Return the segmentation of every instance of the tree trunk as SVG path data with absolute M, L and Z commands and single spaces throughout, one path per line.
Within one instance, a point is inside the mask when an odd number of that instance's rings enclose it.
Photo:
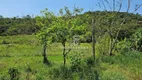
M 62 55 L 64 56 L 64 67 L 66 64 L 66 55 Z
M 110 56 L 114 55 L 112 53 L 113 48 L 112 47 L 113 39 L 111 37 L 110 43 L 109 54 Z
M 65 42 L 62 43 L 63 47 L 63 54 L 64 64 L 65 67 L 66 63 L 66 55 L 65 50 L 66 52 L 65 46 L 66 48 L 65 43 Z
M 92 54 L 95 61 L 95 43 L 94 30 L 94 19 L 92 19 Z
M 47 48 L 46 50 L 47 46 L 47 43 L 45 42 L 44 41 L 43 48 L 43 63 L 45 64 L 49 64 L 49 62 L 46 56 L 47 56 L 46 53 Z

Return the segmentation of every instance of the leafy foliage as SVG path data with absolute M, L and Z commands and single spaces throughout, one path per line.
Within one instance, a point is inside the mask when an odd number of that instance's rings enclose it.
M 118 53 L 120 53 L 125 54 L 123 53 L 127 52 L 131 50 L 131 42 L 129 40 L 128 41 L 126 37 L 124 40 L 120 41 L 116 44 L 115 48 Z
M 142 28 L 139 29 L 133 34 L 131 39 L 132 45 L 132 46 L 135 50 L 142 51 Z

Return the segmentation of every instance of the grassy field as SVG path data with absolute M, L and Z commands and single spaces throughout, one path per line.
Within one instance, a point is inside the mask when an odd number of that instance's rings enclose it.
M 42 57 L 41 52 L 42 54 L 42 46 L 40 45 L 40 41 L 34 36 L 36 35 L 20 35 L 18 36 L 0 36 L 0 80 L 5 79 L 3 80 L 8 80 L 5 78 L 9 78 L 8 70 L 13 67 L 17 68 L 20 73 L 20 80 L 28 80 L 27 77 L 27 69 L 31 68 L 32 73 L 29 74 L 30 76 L 29 80 L 49 80 L 49 75 L 48 71 L 53 68 L 58 67 L 63 64 L 62 49 L 62 47 L 60 43 L 55 43 L 48 46 L 48 54 L 47 54 L 49 59 L 52 63 L 52 66 L 48 66 L 43 64 L 42 61 L 43 60 Z M 100 64 L 102 68 L 101 73 L 102 80 L 142 80 L 142 54 L 139 52 L 127 52 L 127 54 L 126 55 L 108 56 L 103 56 L 101 59 Z M 76 47 L 75 46 L 69 54 L 67 60 L 68 60 L 67 64 L 70 65 L 70 59 L 69 57 L 74 54 L 81 53 L 85 55 L 85 57 L 87 57 L 91 56 L 91 44 L 89 43 L 82 43 L 80 46 Z

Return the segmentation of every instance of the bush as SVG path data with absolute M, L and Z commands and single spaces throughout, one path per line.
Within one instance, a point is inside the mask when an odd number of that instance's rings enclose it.
M 126 52 L 130 51 L 131 47 L 131 42 L 129 42 L 125 37 L 125 39 L 121 41 L 116 44 L 115 48 L 118 53 L 124 54 Z
M 100 56 L 105 55 L 110 55 L 107 53 L 109 53 L 110 39 L 111 39 L 109 35 L 106 33 L 104 34 L 106 35 L 104 35 L 96 41 L 98 41 L 96 44 L 95 50 L 97 50 L 94 52 L 98 53 L 96 54 Z
M 10 76 L 10 79 L 13 80 L 19 80 L 19 77 L 20 73 L 17 68 L 10 68 L 8 72 Z
M 71 69 L 73 68 L 69 67 L 61 66 L 58 68 L 54 68 L 49 71 L 50 76 L 48 77 L 52 80 L 98 80 L 99 78 L 99 73 L 100 75 L 99 69 L 93 67 L 89 68 L 91 67 L 87 67 L 83 65 L 82 65 L 81 69 L 80 69 L 77 71 Z
M 140 29 L 139 29 L 132 35 L 131 40 L 133 49 L 140 51 L 142 51 L 142 28 Z
M 81 51 L 81 53 L 77 53 L 71 56 L 70 57 L 71 62 L 70 60 L 70 62 L 72 71 L 77 71 L 81 69 L 82 60 L 83 60 L 84 55 Z
M 9 80 L 9 77 L 6 75 L 1 76 L 0 74 L 0 80 Z
M 91 66 L 95 65 L 95 62 L 93 57 L 90 57 L 86 59 L 86 62 L 87 66 Z
M 48 77 L 51 78 L 53 80 L 61 80 L 59 79 L 64 80 L 71 80 L 72 78 L 72 72 L 68 67 L 64 66 L 60 66 L 59 68 L 53 68 L 50 70 L 49 71 L 50 76 Z
M 2 44 L 8 44 L 10 43 L 5 40 L 2 40 Z
M 71 65 L 69 66 L 62 66 L 55 68 L 53 68 L 50 70 L 49 71 L 50 76 L 49 77 L 53 80 L 98 80 L 99 78 L 100 73 L 100 69 L 99 67 L 95 67 L 94 64 L 94 59 L 91 57 L 84 60 L 83 61 L 83 56 L 82 58 L 83 54 L 82 56 L 80 52 L 79 54 L 74 54 L 76 55 L 71 56 Z

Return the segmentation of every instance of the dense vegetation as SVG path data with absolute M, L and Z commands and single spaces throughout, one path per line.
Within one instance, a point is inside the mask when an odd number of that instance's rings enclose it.
M 0 17 L 0 76 L 0 80 L 141 80 L 142 78 L 142 44 L 142 25 L 137 23 L 142 20 L 142 15 L 125 12 L 115 11 L 116 10 L 110 11 L 97 11 L 93 12 L 89 11 L 82 14 L 82 9 L 75 7 L 73 11 L 69 11 L 68 7 L 63 7 L 65 8 L 59 10 L 59 16 L 55 15 L 47 9 L 41 11 L 41 16 L 32 17 L 28 15 L 24 17 L 20 18 L 16 17 L 12 18 L 8 18 Z
M 5 18 L 2 16 L 0 16 L 0 34 L 1 36 L 12 35 L 29 34 L 27 35 L 32 34 L 38 31 L 39 27 L 38 29 L 38 26 L 35 25 L 35 21 L 36 22 L 34 18 L 33 19 L 30 15 L 26 15 L 28 16 L 25 16 L 21 18 L 17 17 L 9 18 Z
M 36 21 L 35 18 L 34 18 L 29 15 L 28 15 L 26 16 L 25 16 L 21 18 L 17 17 L 9 18 L 4 18 L 2 15 L 0 18 L 0 34 L 1 36 L 8 35 L 12 35 L 27 34 L 33 34 L 37 32 L 38 32 L 39 28 L 40 27 L 36 25 Z M 137 21 L 142 21 L 142 16 L 139 14 L 135 14 L 124 12 L 120 12 L 117 17 L 120 17 L 116 20 L 121 21 L 122 18 L 127 17 L 128 19 L 126 24 L 121 31 L 119 40 L 120 39 L 122 38 L 124 39 L 126 37 L 130 37 L 135 31 L 137 29 L 142 26 L 140 25 L 139 24 L 138 26 Z M 91 26 L 90 27 L 89 25 L 91 25 L 91 22 L 92 16 L 93 14 L 93 18 L 97 21 L 97 19 L 105 15 L 106 13 L 105 11 L 101 12 L 102 11 L 90 12 L 90 11 L 83 14 L 79 15 L 79 18 L 80 16 L 82 20 L 83 18 L 83 22 L 89 21 L 89 23 L 86 23 L 86 26 L 87 24 L 90 31 L 91 31 Z M 96 28 L 97 28 L 95 32 L 99 35 L 100 30 L 99 32 L 98 28 L 100 28 L 100 26 L 96 26 Z M 102 27 L 101 29 L 103 34 L 106 30 L 105 27 Z M 90 37 L 92 36 L 88 37 L 87 41 L 91 42 L 89 41 L 92 40 L 88 38 L 92 38 Z M 108 13 L 110 14 L 113 12 Z

